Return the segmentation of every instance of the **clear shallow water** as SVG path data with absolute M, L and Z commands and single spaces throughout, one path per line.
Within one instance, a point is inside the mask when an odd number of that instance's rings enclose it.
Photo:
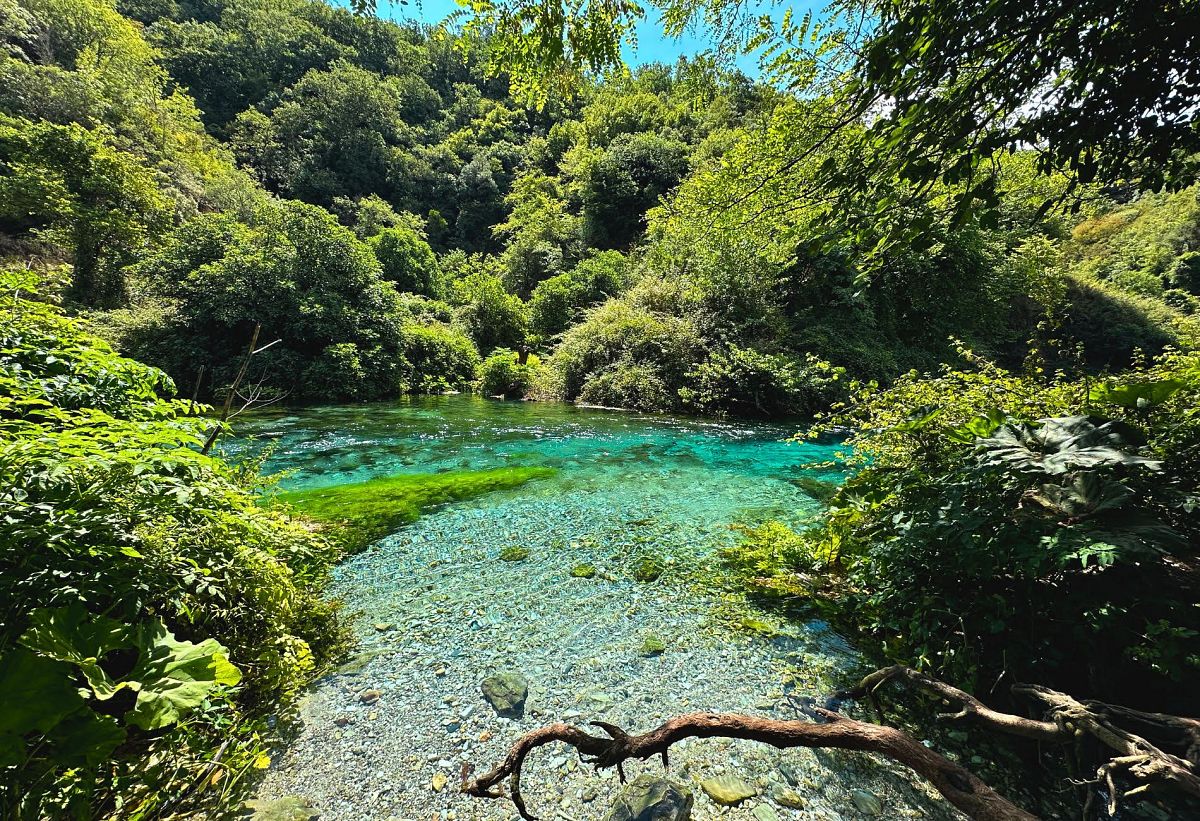
M 320 408 L 243 423 L 226 452 L 247 453 L 272 445 L 267 471 L 287 470 L 284 488 L 308 488 L 397 474 L 526 465 L 553 466 L 556 476 L 434 510 L 340 566 L 332 589 L 357 616 L 361 652 L 349 667 L 319 683 L 303 706 L 303 728 L 289 748 L 278 752 L 260 797 L 301 794 L 327 819 L 509 819 L 512 805 L 466 798 L 454 789 L 463 760 L 488 769 L 518 734 L 548 721 L 602 719 L 642 732 L 673 713 L 697 709 L 790 715 L 782 700 L 786 690 L 826 693 L 859 664 L 854 650 L 822 624 L 786 625 L 772 638 L 729 628 L 743 612 L 694 582 L 717 548 L 738 539 L 730 525 L 776 518 L 798 525 L 821 507 L 792 481 L 804 475 L 836 482 L 835 444 L 791 443 L 792 427 L 680 419 L 550 405 L 448 397 L 381 405 Z M 849 791 L 866 788 L 884 801 L 886 818 L 948 813 L 906 776 L 865 756 L 838 752 L 778 751 L 739 742 L 685 742 L 673 756 L 673 776 L 696 790 L 695 818 L 760 818 L 765 805 L 781 819 L 860 818 Z M 601 819 L 618 787 L 613 776 L 582 769 L 567 749 L 552 748 L 529 763 L 524 781 L 534 814 L 569 819 Z M 518 670 L 531 681 L 526 714 L 519 720 L 499 719 L 478 693 L 480 680 L 499 670 Z M 735 773 L 759 788 L 759 796 L 731 809 L 717 806 L 701 793 L 696 782 L 723 773 Z M 662 560 L 667 572 L 654 583 L 637 582 L 631 570 L 643 555 Z M 805 799 L 805 809 L 786 808 L 769 797 L 789 780 Z M 525 562 L 501 562 L 499 552 L 515 545 L 530 551 Z M 583 561 L 599 568 L 593 579 L 572 579 L 568 570 Z M 659 638 L 668 648 L 660 656 L 643 653 L 647 637 Z M 449 787 L 433 790 L 437 774 L 448 776 Z M 379 691 L 379 699 L 364 704 L 367 690 Z

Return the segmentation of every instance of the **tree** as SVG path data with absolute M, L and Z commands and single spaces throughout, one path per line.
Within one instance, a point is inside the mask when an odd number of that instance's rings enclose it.
M 131 155 L 116 149 L 100 134 L 75 125 L 57 125 L 0 116 L 0 217 L 25 230 L 46 229 L 70 251 L 73 266 L 71 295 L 83 305 L 113 307 L 123 299 L 124 283 L 121 268 L 168 219 L 167 203 L 156 187 L 157 175 Z
M 688 168 L 688 148 L 681 142 L 648 132 L 618 136 L 596 162 L 588 168 L 581 187 L 586 237 L 591 244 L 603 249 L 627 249 L 644 229 L 643 216 L 663 196 L 679 184 Z
M 441 277 L 436 257 L 422 234 L 413 225 L 414 219 L 381 230 L 369 239 L 368 243 L 382 267 L 383 278 L 393 283 L 399 291 L 412 293 L 437 298 L 441 296 L 442 288 Z
M 493 227 L 493 233 L 507 241 L 500 258 L 506 286 L 525 300 L 540 282 L 559 273 L 574 262 L 579 252 L 580 220 L 568 212 L 560 186 L 555 179 L 538 172 L 530 172 L 518 178 L 505 202 L 512 209 L 506 221 Z
M 243 356 L 245 342 L 255 325 L 261 322 L 263 338 L 282 341 L 256 358 L 253 379 L 303 398 L 371 398 L 395 396 L 403 390 L 403 314 L 395 288 L 382 278 L 380 267 L 370 249 L 320 207 L 285 201 L 263 210 L 249 226 L 225 214 L 202 215 L 178 228 L 155 253 L 132 270 L 147 292 L 169 302 L 168 316 L 147 315 L 145 323 L 126 331 L 126 347 L 138 356 L 164 368 L 182 384 L 190 384 L 202 366 L 212 375 L 214 388 L 229 383 Z

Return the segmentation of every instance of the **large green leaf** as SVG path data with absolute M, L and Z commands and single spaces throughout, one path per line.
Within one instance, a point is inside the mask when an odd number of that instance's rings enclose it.
M 126 732 L 113 717 L 84 708 L 67 716 L 46 733 L 46 739 L 55 746 L 54 759 L 56 763 L 66 767 L 83 766 L 94 766 L 107 760 L 111 754 L 126 738 Z
M 961 443 L 970 443 L 979 438 L 991 436 L 1006 420 L 1005 413 L 996 409 L 992 409 L 978 416 L 964 424 L 951 429 L 946 434 L 948 438 Z
M 1033 499 L 1048 509 L 1068 518 L 1077 520 L 1121 507 L 1133 497 L 1133 492 L 1123 484 L 1098 475 L 1094 472 L 1081 472 L 1067 477 L 1067 481 L 1062 484 L 1044 484 L 1032 495 Z
M 84 701 L 73 684 L 71 668 L 65 663 L 40 657 L 26 648 L 16 646 L 0 659 L 0 700 L 3 704 L 0 714 L 0 767 L 21 764 L 25 754 L 25 734 L 36 732 L 45 733 L 50 731 L 66 717 L 85 708 Z
M 159 621 L 142 623 L 138 630 L 137 639 L 140 660 L 129 678 L 138 695 L 135 707 L 125 716 L 130 723 L 148 730 L 171 726 L 200 704 L 219 685 L 235 685 L 241 680 L 241 673 L 226 657 L 224 647 L 214 639 L 208 639 L 198 644 L 179 640 Z
M 31 626 L 20 641 L 27 647 L 46 657 L 76 665 L 84 675 L 95 696 L 101 700 L 106 700 L 128 684 L 115 682 L 100 666 L 100 660 L 109 652 L 130 645 L 132 631 L 129 626 L 103 616 L 92 616 L 79 602 L 64 608 L 34 610 L 30 620 Z
M 1142 443 L 1142 437 L 1134 428 L 1116 421 L 1101 422 L 1090 417 L 1077 416 L 1043 419 L 1032 425 L 1002 425 L 991 437 L 979 439 L 976 444 L 982 462 L 986 465 L 1010 467 L 1020 471 L 1059 475 L 1082 469 L 1123 466 L 1157 470 L 1162 462 L 1138 455 L 1131 451 Z
M 1108 403 L 1128 408 L 1147 409 L 1163 403 L 1184 387 L 1184 382 L 1174 379 L 1152 381 L 1120 383 L 1114 382 L 1102 382 L 1095 385 L 1089 390 L 1089 400 Z

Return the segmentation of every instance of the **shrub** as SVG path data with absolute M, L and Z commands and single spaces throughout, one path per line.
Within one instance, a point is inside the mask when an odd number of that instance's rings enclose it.
M 562 374 L 565 399 L 579 398 L 598 404 L 661 410 L 677 408 L 680 402 L 677 392 L 701 355 L 703 343 L 695 326 L 689 320 L 632 305 L 623 298 L 610 301 L 589 312 L 581 323 L 567 331 L 551 359 L 551 365 Z
M 184 415 L 185 403 L 168 399 L 174 387 L 163 372 L 122 358 L 49 306 L 21 298 L 28 281 L 5 273 L 0 282 L 0 487 L 0 694 L 6 709 L 0 725 L 0 815 L 7 817 L 105 817 L 114 812 L 144 818 L 171 804 L 173 812 L 213 815 L 225 791 L 191 789 L 220 745 L 223 766 L 236 770 L 264 765 L 268 722 L 326 661 L 342 636 L 333 606 L 317 596 L 337 549 L 299 520 L 258 506 L 245 472 L 198 452 L 211 421 Z
M 528 355 L 525 363 L 519 362 L 519 355 L 508 349 L 502 348 L 496 350 L 484 360 L 480 370 L 480 392 L 487 396 L 500 396 L 508 398 L 522 398 L 528 395 L 533 387 L 541 364 L 537 356 L 532 354 Z
M 628 281 L 628 263 L 623 255 L 614 251 L 599 253 L 582 261 L 571 271 L 542 281 L 534 289 L 529 302 L 530 318 L 530 331 L 545 340 L 562 333 L 574 322 L 579 312 L 621 292 Z
M 1200 627 L 1200 617 L 1186 605 L 1194 579 L 1173 569 L 1194 561 L 1200 518 L 1190 502 L 1200 488 L 1200 361 L 1195 354 L 1174 354 L 1116 379 L 1072 381 L 1060 377 L 1044 382 L 977 361 L 974 369 L 904 377 L 887 391 L 864 385 L 834 422 L 856 431 L 849 442 L 865 467 L 838 492 L 822 522 L 805 536 L 806 544 L 780 538 L 776 549 L 753 537 L 736 559 L 756 571 L 775 575 L 775 590 L 820 566 L 842 581 L 831 586 L 843 617 L 878 637 L 887 656 L 967 683 L 1004 674 L 1118 702 L 1152 697 L 1166 702 L 1200 685 L 1200 652 L 1177 638 Z M 1080 646 L 1088 647 L 1087 665 L 1079 665 Z
M 506 290 L 500 277 L 483 271 L 468 274 L 454 282 L 451 289 L 453 301 L 460 306 L 456 313 L 458 322 L 475 342 L 481 352 L 488 353 L 499 347 L 518 348 L 524 343 L 528 327 L 528 311 L 523 301 Z
M 438 393 L 469 390 L 475 381 L 480 362 L 479 355 L 471 339 L 453 327 L 437 324 L 423 325 L 405 324 L 403 330 L 403 357 L 402 374 L 409 391 L 420 393 Z
M 726 349 L 714 351 L 688 374 L 688 385 L 680 390 L 680 396 L 688 409 L 704 414 L 731 414 L 745 416 L 810 416 L 830 406 L 836 396 L 837 382 L 844 370 L 812 357 L 802 364 L 794 358 L 777 354 L 764 354 L 752 349 L 731 346 Z

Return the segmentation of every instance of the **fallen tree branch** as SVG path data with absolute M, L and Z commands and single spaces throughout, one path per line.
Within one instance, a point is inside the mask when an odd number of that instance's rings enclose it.
M 1095 701 L 1080 701 L 1062 693 L 1035 685 L 1013 685 L 1012 693 L 1039 702 L 1046 710 L 1040 720 L 995 711 L 972 695 L 908 667 L 896 666 L 874 671 L 853 688 L 833 695 L 820 708 L 809 698 L 792 700 L 813 721 L 772 719 L 738 714 L 693 713 L 674 717 L 649 732 L 634 736 L 609 723 L 594 722 L 608 737 L 592 735 L 573 725 L 554 723 L 519 737 L 499 767 L 472 779 L 470 763 L 463 763 L 462 791 L 475 797 L 504 798 L 501 782 L 510 780 L 510 797 L 523 819 L 532 820 L 521 793 L 521 772 L 527 756 L 540 747 L 557 742 L 568 744 L 597 769 L 615 767 L 624 782 L 623 762 L 660 756 L 666 768 L 670 746 L 685 739 L 723 737 L 756 741 L 780 748 L 839 748 L 879 754 L 904 765 L 930 782 L 947 800 L 970 817 L 982 821 L 1035 821 L 1036 817 L 1008 801 L 966 769 L 928 748 L 898 728 L 851 719 L 836 711 L 842 701 L 867 699 L 879 710 L 878 692 L 886 684 L 894 682 L 952 705 L 956 711 L 939 714 L 939 719 L 973 721 L 983 727 L 1034 741 L 1067 744 L 1087 734 L 1112 752 L 1096 763 L 1096 780 L 1085 783 L 1106 790 L 1109 815 L 1115 815 L 1119 801 L 1162 786 L 1200 799 L 1200 720 L 1142 711 Z M 1131 778 L 1138 783 L 1122 794 L 1117 775 Z M 1097 793 L 1089 791 L 1085 816 L 1090 810 Z
M 632 759 L 645 760 L 659 755 L 667 766 L 670 746 L 687 738 L 735 738 L 761 742 L 780 748 L 811 747 L 846 749 L 880 754 L 901 763 L 928 780 L 947 800 L 971 817 L 983 821 L 1036 821 L 1036 817 L 1008 801 L 963 767 L 938 754 L 899 729 L 855 720 L 819 707 L 810 711 L 818 721 L 778 720 L 739 714 L 690 713 L 672 718 L 655 729 L 640 735 L 630 735 L 611 724 L 595 722 L 609 737 L 594 736 L 577 727 L 563 723 L 550 724 L 519 737 L 500 766 L 476 778 L 470 778 L 470 764 L 464 763 L 462 792 L 484 798 L 504 798 L 500 785 L 506 778 L 510 781 L 511 799 L 523 819 L 533 821 L 521 794 L 521 769 L 528 755 L 538 748 L 557 741 L 575 747 L 585 762 L 600 768 L 616 767 L 624 781 L 623 762 Z

